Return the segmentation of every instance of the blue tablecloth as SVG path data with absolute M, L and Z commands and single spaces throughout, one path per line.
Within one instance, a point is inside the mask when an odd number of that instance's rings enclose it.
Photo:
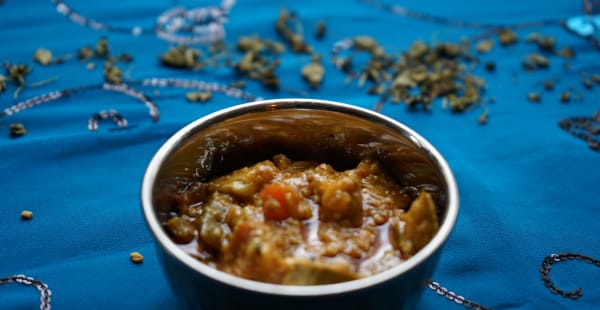
M 600 305 L 600 267 L 576 260 L 553 265 L 551 275 L 553 283 L 563 291 L 582 287 L 584 295 L 577 300 L 561 297 L 545 287 L 538 272 L 544 257 L 553 253 L 577 252 L 600 259 L 600 225 L 597 212 L 599 208 L 600 154 L 557 126 L 560 120 L 573 116 L 591 117 L 599 108 L 600 83 L 587 88 L 583 84 L 585 74 L 599 74 L 599 49 L 555 25 L 516 30 L 521 41 L 503 48 L 493 35 L 494 48 L 488 54 L 477 54 L 481 64 L 465 69 L 486 80 L 487 86 L 483 99 L 490 115 L 486 126 L 476 122 L 484 109 L 480 104 L 462 113 L 452 113 L 437 99 L 430 111 L 412 111 L 402 104 L 384 103 L 381 112 L 412 127 L 437 147 L 455 172 L 461 195 L 461 208 L 458 221 L 446 245 L 433 280 L 468 299 L 495 309 L 529 309 L 594 308 Z M 21 273 L 44 281 L 52 291 L 51 305 L 58 309 L 175 308 L 177 304 L 155 257 L 155 243 L 142 216 L 139 199 L 141 177 L 152 155 L 167 138 L 186 124 L 210 112 L 245 102 L 217 93 L 207 103 L 186 103 L 183 90 L 168 88 L 144 88 L 145 93 L 158 105 L 161 120 L 153 122 L 144 103 L 121 94 L 97 90 L 82 92 L 0 118 L 0 278 Z M 329 62 L 328 56 L 335 41 L 370 34 L 389 54 L 405 52 L 415 40 L 458 42 L 462 37 L 477 35 L 483 31 L 404 17 L 357 1 L 287 1 L 239 0 L 232 9 L 227 26 L 226 44 L 233 46 L 239 36 L 256 34 L 279 41 L 273 26 L 282 6 L 296 13 L 309 44 L 324 57 L 326 73 L 322 87 L 313 91 L 302 81 L 299 71 L 311 56 L 284 52 L 278 72 L 282 85 L 279 91 L 269 91 L 250 79 L 244 91 L 263 98 L 308 97 L 332 100 L 372 108 L 380 97 L 370 95 L 354 81 L 344 84 L 345 75 Z M 13 99 L 17 84 L 8 80 L 6 92 L 0 93 L 0 111 L 18 102 L 56 90 L 99 84 L 103 82 L 103 62 L 98 59 L 82 62 L 74 58 L 44 67 L 32 60 L 36 48 L 50 49 L 55 57 L 72 54 L 106 36 L 112 54 L 129 53 L 135 58 L 129 64 L 119 63 L 127 81 L 155 77 L 170 77 L 226 84 L 239 79 L 230 69 L 222 67 L 191 71 L 161 67 L 158 56 L 174 45 L 148 33 L 138 36 L 93 30 L 76 24 L 59 14 L 50 0 L 6 0 L 0 6 L 0 61 L 29 65 L 32 70 L 25 80 L 29 84 L 55 77 L 53 81 L 40 87 L 26 87 Z M 403 1 L 402 6 L 431 15 L 499 25 L 547 19 L 564 19 L 584 13 L 580 1 L 446 1 Z M 157 15 L 176 4 L 190 6 L 215 5 L 218 1 L 93 1 L 74 0 L 65 2 L 87 17 L 116 26 L 129 27 L 139 25 L 152 28 Z M 526 73 L 520 65 L 525 55 L 539 51 L 535 45 L 525 42 L 524 37 L 535 31 L 555 37 L 557 49 L 569 46 L 577 53 L 573 59 L 548 54 L 550 67 Z M 35 289 L 14 285 L 0 285 L 0 309 L 32 309 L 39 306 L 39 294 Z M 114 109 L 129 121 L 130 128 L 119 131 L 111 121 L 100 121 L 98 131 L 87 130 L 88 119 L 97 111 Z M 424 291 L 418 309 L 461 308 L 430 290 Z M 22 122 L 28 134 L 17 138 L 9 137 L 8 125 Z M 313 36 L 317 21 L 326 21 L 327 33 L 321 41 Z M 144 255 L 143 264 L 132 264 L 128 255 L 135 250 Z M 529 92 L 541 93 L 541 102 L 533 103 L 526 99 Z M 559 96 L 564 90 L 572 93 L 569 103 L 560 103 Z M 496 71 L 488 73 L 482 64 L 488 60 L 496 63 Z M 20 219 L 22 209 L 34 212 L 31 220 Z M 542 85 L 549 80 L 556 82 L 553 90 L 545 90 Z M 96 69 L 87 67 L 88 62 L 96 62 Z

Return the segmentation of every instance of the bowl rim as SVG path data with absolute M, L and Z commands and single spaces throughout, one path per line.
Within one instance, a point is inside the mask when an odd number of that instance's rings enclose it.
M 212 279 L 233 287 L 265 294 L 287 296 L 310 296 L 335 295 L 363 289 L 388 281 L 408 272 L 425 261 L 442 247 L 452 231 L 458 216 L 459 204 L 459 193 L 455 178 L 447 162 L 435 147 L 419 134 L 407 126 L 383 114 L 354 105 L 327 100 L 298 98 L 261 100 L 237 105 L 210 113 L 186 125 L 165 141 L 151 159 L 143 176 L 140 197 L 145 220 L 160 247 L 187 267 Z M 197 260 L 182 250 L 173 242 L 161 226 L 154 210 L 152 199 L 155 181 L 161 165 L 174 150 L 190 137 L 201 130 L 226 119 L 247 114 L 275 110 L 290 110 L 288 109 L 320 110 L 340 112 L 381 124 L 403 135 L 425 152 L 439 170 L 448 187 L 446 213 L 437 233 L 431 241 L 413 256 L 396 266 L 377 274 L 355 280 L 331 284 L 304 286 L 274 284 L 245 279 L 220 271 Z

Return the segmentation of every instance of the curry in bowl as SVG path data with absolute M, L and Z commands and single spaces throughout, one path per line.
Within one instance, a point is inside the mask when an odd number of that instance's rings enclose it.
M 207 265 L 234 276 L 268 283 L 292 285 L 316 285 L 342 282 L 367 277 L 385 271 L 401 264 L 420 250 L 433 238 L 439 229 L 440 205 L 445 203 L 446 195 L 442 177 L 435 165 L 412 141 L 382 125 L 364 126 L 363 120 L 345 115 L 343 121 L 336 119 L 336 111 L 266 111 L 227 120 L 190 137 L 187 142 L 167 158 L 160 171 L 154 195 L 160 222 L 168 235 L 185 252 Z

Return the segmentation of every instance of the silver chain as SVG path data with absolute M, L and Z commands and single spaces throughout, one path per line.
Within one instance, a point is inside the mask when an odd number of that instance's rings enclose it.
M 21 274 L 22 275 L 15 275 L 5 278 L 0 278 L 0 285 L 13 283 L 17 283 L 26 286 L 31 286 L 37 289 L 40 293 L 40 310 L 50 310 L 51 308 L 50 301 L 51 303 L 51 292 L 46 284 L 41 280 L 26 276 Z
M 545 257 L 539 269 L 541 278 L 545 285 L 552 293 L 557 294 L 563 297 L 573 299 L 577 299 L 583 295 L 583 291 L 580 287 L 571 291 L 564 291 L 557 288 L 553 283 L 550 277 L 550 269 L 553 264 L 571 260 L 576 260 L 600 267 L 600 261 L 584 255 L 576 253 L 563 253 L 559 254 L 552 254 Z
M 480 310 L 487 310 L 492 308 L 481 305 L 469 300 L 462 296 L 450 291 L 446 288 L 441 286 L 438 282 L 433 282 L 433 281 L 429 283 L 428 287 L 432 290 L 437 294 L 444 297 L 453 302 L 466 308 L 470 308 Z
M 224 27 L 227 22 L 228 16 L 231 9 L 235 4 L 235 0 L 223 0 L 221 4 L 217 6 L 200 7 L 189 9 L 181 7 L 174 7 L 164 12 L 157 18 L 155 26 L 145 28 L 141 26 L 123 27 L 106 24 L 87 17 L 71 7 L 62 0 L 51 0 L 55 7 L 57 12 L 69 18 L 72 22 L 95 30 L 120 33 L 128 33 L 132 35 L 137 36 L 144 34 L 155 34 L 162 39 L 172 43 L 185 44 L 192 45 L 190 44 L 211 43 L 224 39 L 225 35 L 225 31 Z

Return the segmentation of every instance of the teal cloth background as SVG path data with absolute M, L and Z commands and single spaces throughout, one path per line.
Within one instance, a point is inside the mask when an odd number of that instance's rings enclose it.
M 550 56 L 550 69 L 525 73 L 519 64 L 525 55 L 538 49 L 522 41 L 504 49 L 497 44 L 489 54 L 481 55 L 482 61 L 493 60 L 497 65 L 496 73 L 486 73 L 480 65 L 471 71 L 487 80 L 488 87 L 484 98 L 495 97 L 495 103 L 488 103 L 489 123 L 483 126 L 476 123 L 482 108 L 456 115 L 435 102 L 432 112 L 409 112 L 405 106 L 386 103 L 381 112 L 410 126 L 435 145 L 446 158 L 456 176 L 461 195 L 461 209 L 457 224 L 445 247 L 433 280 L 469 299 L 496 309 L 591 309 L 600 304 L 600 269 L 589 264 L 569 262 L 553 266 L 552 279 L 559 288 L 569 290 L 582 286 L 585 295 L 576 301 L 552 294 L 541 282 L 538 269 L 544 257 L 552 253 L 579 252 L 600 259 L 599 185 L 600 177 L 600 154 L 556 126 L 559 120 L 572 116 L 589 116 L 600 109 L 598 83 L 590 90 L 582 88 L 580 69 L 598 74 L 599 49 L 555 26 L 517 31 L 522 39 L 533 30 L 556 38 L 558 47 L 572 46 L 578 55 L 572 59 Z M 160 89 L 159 96 L 149 90 L 161 112 L 160 122 L 152 123 L 142 103 L 122 95 L 98 91 L 78 94 L 0 119 L 0 126 L 21 122 L 29 129 L 26 137 L 9 139 L 6 128 L 0 128 L 0 278 L 20 273 L 44 280 L 52 291 L 52 306 L 57 309 L 166 309 L 177 305 L 156 258 L 154 241 L 144 221 L 138 199 L 142 175 L 152 155 L 168 137 L 186 124 L 213 111 L 244 102 L 218 94 L 207 104 L 187 104 L 183 90 Z M 24 100 L 52 90 L 102 83 L 102 62 L 92 71 L 76 60 L 46 67 L 32 63 L 33 52 L 39 47 L 51 49 L 55 55 L 68 55 L 106 35 L 114 55 L 124 51 L 136 57 L 130 65 L 119 65 L 135 80 L 150 77 L 180 77 L 228 84 L 236 78 L 225 68 L 191 72 L 160 67 L 158 57 L 171 45 L 151 35 L 138 36 L 98 32 L 75 24 L 57 12 L 49 0 L 9 0 L 0 6 L 0 61 L 30 64 L 34 70 L 27 78 L 30 83 L 55 76 L 59 79 L 44 87 L 23 89 L 19 98 Z M 274 21 L 283 5 L 298 14 L 310 44 L 327 59 L 334 41 L 368 33 L 388 51 L 404 52 L 414 40 L 453 41 L 477 31 L 407 19 L 352 1 L 285 1 L 239 0 L 232 10 L 227 28 L 227 44 L 234 44 L 240 35 L 258 34 L 275 40 Z M 503 24 L 548 18 L 566 18 L 583 13 L 580 1 L 477 1 L 407 0 L 401 4 L 418 11 L 465 20 Z M 310 90 L 299 77 L 299 69 L 310 58 L 286 52 L 278 70 L 283 86 L 279 92 L 267 91 L 252 81 L 245 90 L 263 98 L 298 97 L 292 90 L 301 90 L 308 97 L 340 101 L 372 109 L 378 98 L 352 84 L 344 85 L 344 76 L 326 60 L 326 78 L 320 90 Z M 174 4 L 169 1 L 94 1 L 72 0 L 66 2 L 85 15 L 110 25 L 153 27 L 156 16 Z M 0 290 L 0 309 L 32 309 L 39 306 L 38 291 L 17 285 L 1 285 Z M 87 131 L 87 119 L 96 111 L 114 108 L 138 127 L 122 131 L 109 131 L 114 124 L 102 121 L 97 132 Z M 426 289 L 418 305 L 419 309 L 461 308 Z M 320 42 L 311 37 L 317 20 L 326 20 L 328 35 Z M 0 109 L 14 105 L 12 84 L 0 97 Z M 565 89 L 582 96 L 567 103 L 559 103 L 559 94 Z M 130 251 L 138 251 L 145 256 L 143 264 L 135 265 L 128 260 Z M 525 95 L 532 90 L 542 93 L 541 104 L 528 103 Z M 22 221 L 18 215 L 23 208 L 35 212 L 32 221 Z M 218 1 L 178 1 L 186 6 L 213 5 Z M 543 91 L 541 82 L 550 79 L 557 79 L 554 91 Z M 571 63 L 572 70 L 565 69 L 564 63 Z

